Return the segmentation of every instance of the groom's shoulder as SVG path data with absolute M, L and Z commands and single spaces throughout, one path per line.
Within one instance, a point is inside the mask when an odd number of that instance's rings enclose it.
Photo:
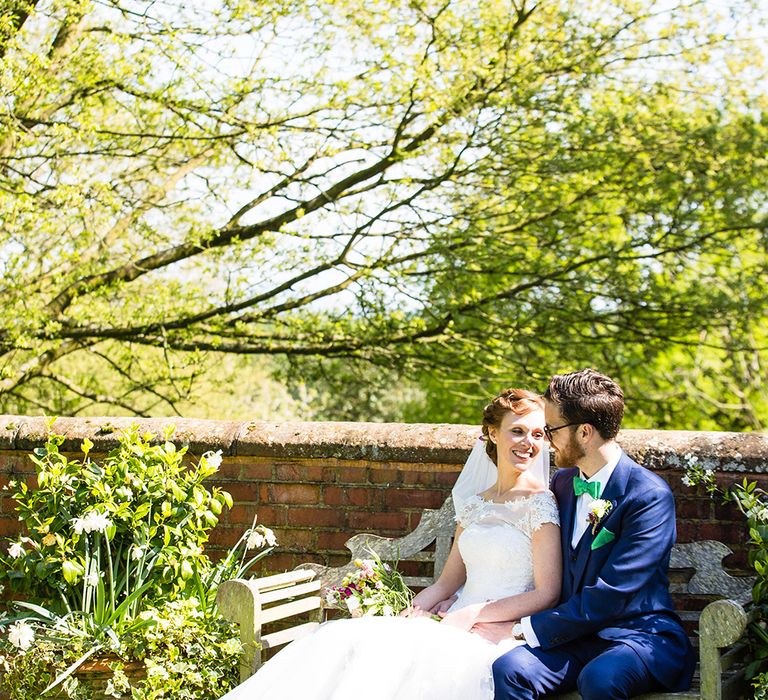
M 551 489 L 554 493 L 560 484 L 571 484 L 573 480 L 573 477 L 579 475 L 579 468 L 570 467 L 568 468 L 557 468 L 552 477 L 551 482 Z
M 619 462 L 629 469 L 629 485 L 632 490 L 638 489 L 645 492 L 658 494 L 663 493 L 664 495 L 671 494 L 671 490 L 667 482 L 662 478 L 647 468 L 637 463 L 624 452 Z

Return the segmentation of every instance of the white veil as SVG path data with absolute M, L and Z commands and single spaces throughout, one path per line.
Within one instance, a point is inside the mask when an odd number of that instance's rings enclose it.
M 497 467 L 486 453 L 485 442 L 482 438 L 477 440 L 452 490 L 455 513 L 459 513 L 468 499 L 486 490 L 497 481 Z M 549 487 L 549 458 L 548 443 L 543 441 L 541 450 L 535 462 L 529 470 L 532 476 L 542 483 L 545 487 Z

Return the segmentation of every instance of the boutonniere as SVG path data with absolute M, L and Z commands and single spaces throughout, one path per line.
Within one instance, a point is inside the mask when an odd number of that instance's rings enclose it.
M 602 499 L 596 499 L 591 503 L 587 517 L 587 522 L 591 525 L 591 529 L 593 536 L 595 533 L 598 525 L 613 508 L 613 504 L 609 501 Z

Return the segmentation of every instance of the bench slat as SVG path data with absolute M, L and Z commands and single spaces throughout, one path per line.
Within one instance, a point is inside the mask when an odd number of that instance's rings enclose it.
M 429 577 L 414 577 L 404 576 L 403 579 L 407 586 L 412 587 L 427 587 L 433 583 L 433 579 Z
M 305 598 L 262 610 L 260 617 L 261 624 L 264 624 L 320 608 L 322 600 L 319 596 L 310 596 Z
M 745 642 L 741 642 L 736 644 L 721 655 L 721 665 L 724 670 L 728 670 L 738 663 L 743 662 L 749 651 L 749 645 Z
M 287 629 L 265 635 L 261 638 L 262 649 L 270 649 L 285 644 L 305 636 L 310 633 L 319 626 L 319 622 L 309 622 Z
M 309 569 L 298 569 L 296 570 L 255 579 L 249 579 L 248 584 L 254 586 L 261 592 L 283 587 L 315 578 L 316 572 Z
M 322 583 L 318 580 L 305 583 L 294 585 L 268 591 L 268 592 L 261 594 L 259 599 L 262 605 L 271 603 L 289 598 L 301 596 L 319 590 Z

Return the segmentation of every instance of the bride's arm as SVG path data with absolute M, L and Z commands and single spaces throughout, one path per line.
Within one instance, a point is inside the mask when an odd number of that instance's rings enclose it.
M 464 563 L 458 548 L 458 540 L 463 528 L 458 524 L 454 537 L 452 546 L 444 567 L 437 581 L 420 592 L 414 598 L 412 604 L 412 610 L 417 613 L 423 612 L 428 614 L 440 603 L 453 596 L 466 579 L 466 571 Z
M 449 614 L 444 618 L 443 622 L 468 630 L 477 623 L 517 621 L 524 617 L 556 605 L 559 599 L 561 587 L 562 563 L 559 527 L 551 523 L 545 523 L 532 533 L 532 546 L 534 589 L 527 592 L 490 602 L 471 605 Z

